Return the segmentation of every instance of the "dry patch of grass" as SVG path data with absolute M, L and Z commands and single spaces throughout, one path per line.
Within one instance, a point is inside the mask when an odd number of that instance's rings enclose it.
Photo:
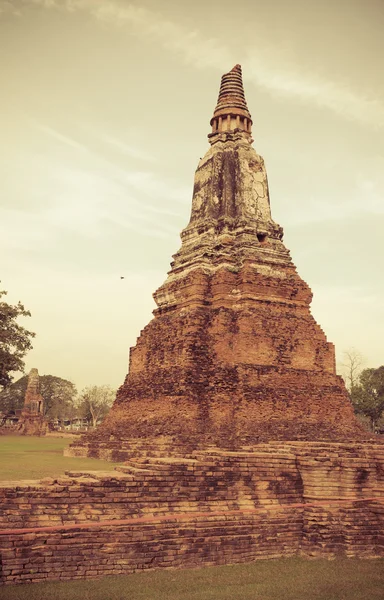
M 107 577 L 101 580 L 37 584 L 2 588 L 1 596 L 2 600 L 75 600 L 86 600 L 365 600 L 382 600 L 384 596 L 384 559 L 368 560 L 340 559 L 332 561 L 322 560 L 307 560 L 295 558 L 291 559 L 261 560 L 247 565 L 236 565 L 187 570 L 150 571 L 126 576 Z
M 0 481 L 31 480 L 63 475 L 66 470 L 113 470 L 115 463 L 95 459 L 64 457 L 63 450 L 71 443 L 72 439 L 56 437 L 37 437 L 2 435 L 0 439 Z

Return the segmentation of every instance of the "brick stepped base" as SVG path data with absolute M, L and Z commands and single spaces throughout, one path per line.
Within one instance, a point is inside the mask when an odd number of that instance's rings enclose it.
M 336 444 L 291 442 L 263 444 L 240 452 L 224 452 L 213 449 L 197 452 L 188 457 L 136 456 L 112 472 L 67 472 L 66 476 L 34 482 L 10 482 L 1 484 L 0 545 L 3 583 L 19 583 L 52 579 L 71 579 L 132 572 L 140 569 L 158 567 L 182 567 L 245 562 L 257 559 L 291 555 L 376 557 L 384 555 L 384 446 L 380 444 Z
M 107 440 L 98 439 L 96 434 L 93 441 L 84 442 L 82 439 L 73 441 L 70 447 L 65 449 L 64 455 L 74 457 L 84 457 L 97 458 L 117 462 L 125 461 L 133 457 L 144 457 L 169 456 L 178 457 L 189 456 L 193 451 L 193 447 L 188 447 L 188 445 L 177 445 L 171 438 L 147 439 Z

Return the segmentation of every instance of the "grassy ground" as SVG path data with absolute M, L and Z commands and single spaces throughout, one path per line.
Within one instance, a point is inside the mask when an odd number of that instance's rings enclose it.
M 63 449 L 73 440 L 67 438 L 53 437 L 33 437 L 0 435 L 0 481 L 10 481 L 26 479 L 30 480 L 63 475 L 66 470 L 113 470 L 114 463 L 94 459 L 63 457 Z
M 382 600 L 384 596 L 384 560 L 363 560 L 343 559 L 332 561 L 295 559 L 262 560 L 248 565 L 239 565 L 187 570 L 154 571 L 134 574 L 129 576 L 109 577 L 101 580 L 38 584 L 3 588 L 0 593 L 1 600 L 52 600 L 119 600 L 374 600 Z

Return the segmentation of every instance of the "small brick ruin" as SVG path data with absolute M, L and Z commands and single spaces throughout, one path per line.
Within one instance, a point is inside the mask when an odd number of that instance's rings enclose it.
M 124 463 L 109 472 L 69 471 L 60 478 L 0 484 L 1 511 L 0 520 L 1 582 L 7 584 L 95 577 L 153 568 L 184 567 L 237 563 L 284 556 L 376 558 L 384 556 L 384 446 L 378 437 L 368 435 L 356 421 L 343 381 L 336 375 L 334 349 L 310 313 L 311 291 L 298 274 L 282 241 L 283 229 L 272 220 L 264 161 L 252 148 L 252 121 L 244 96 L 240 65 L 222 77 L 218 103 L 211 121 L 210 148 L 197 167 L 190 222 L 181 234 L 182 248 L 175 254 L 167 280 L 154 294 L 157 305 L 153 320 L 145 327 L 130 354 L 129 372 L 107 419 L 94 431 L 73 442 L 66 454 L 103 458 Z
M 39 391 L 40 387 L 38 369 L 32 368 L 29 373 L 24 404 L 17 426 L 20 433 L 24 435 L 45 435 L 47 431 L 47 423 L 44 417 L 44 401 L 42 396 Z

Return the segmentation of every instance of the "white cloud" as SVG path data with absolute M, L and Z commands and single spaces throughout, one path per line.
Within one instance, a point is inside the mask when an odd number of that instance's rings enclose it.
M 118 140 L 110 136 L 103 136 L 102 139 L 103 142 L 119 150 L 123 154 L 130 157 L 140 160 L 148 162 L 155 162 L 155 158 L 149 153 L 142 150 L 138 148 L 133 147 L 120 140 Z
M 0 0 L 0 16 L 9 14 L 13 16 L 20 17 L 22 14 L 20 7 L 18 7 L 16 2 L 14 1 L 16 0 Z
M 360 206 L 363 211 L 375 215 L 384 215 L 384 186 L 379 184 L 377 181 L 363 177 L 357 181 L 357 187 L 359 195 Z
M 72 148 L 78 150 L 82 152 L 86 152 L 89 150 L 85 146 L 81 144 L 72 138 L 69 137 L 62 134 L 55 129 L 49 127 L 31 119 L 28 119 L 30 122 L 32 124 L 44 133 L 55 139 L 61 143 L 71 147 Z
M 276 48 L 272 54 L 268 52 L 268 43 L 263 44 L 261 39 L 258 44 L 258 53 L 256 54 L 248 48 L 243 48 L 245 79 L 254 85 L 276 95 L 302 101 L 333 112 L 339 116 L 378 128 L 384 127 L 384 105 L 379 98 L 371 97 L 353 89 L 347 82 L 343 84 L 322 78 L 315 73 L 306 73 L 290 66 L 280 55 L 276 65 Z M 161 14 L 134 4 L 113 0 L 24 0 L 24 7 L 31 3 L 44 7 L 73 12 L 84 11 L 100 22 L 120 27 L 127 26 L 180 56 L 184 62 L 197 68 L 214 68 L 223 72 L 229 69 L 238 59 L 227 45 L 214 38 L 207 38 L 196 30 L 190 30 L 178 23 L 165 19 Z
M 171 235 L 175 235 L 176 227 L 169 223 L 169 215 L 166 210 L 157 209 L 131 193 L 128 187 L 116 182 L 106 173 L 97 173 L 93 171 L 84 171 L 57 167 L 45 184 L 51 191 L 50 203 L 38 211 L 20 210 L 0 208 L 0 245 L 8 251 L 18 248 L 29 249 L 33 247 L 48 248 L 53 244 L 57 244 L 61 237 L 70 232 L 86 237 L 94 238 L 108 233 L 105 226 L 109 223 L 115 227 L 134 231 L 149 237 L 165 238 Z
M 314 73 L 302 73 L 288 67 L 281 69 L 281 64 L 277 67 L 265 56 L 256 55 L 249 55 L 244 64 L 245 79 L 258 86 L 282 96 L 293 97 L 309 102 L 316 106 L 330 110 L 343 117 L 373 126 L 384 127 L 384 104 L 378 99 L 362 95 L 351 89 L 346 82 L 344 85 L 323 79 Z
M 98 172 L 101 165 L 104 172 L 108 171 L 110 178 L 120 182 L 121 184 L 128 185 L 137 191 L 150 197 L 157 201 L 161 198 L 168 199 L 183 204 L 189 203 L 190 199 L 190 189 L 159 178 L 152 171 L 123 169 L 109 159 L 105 155 L 101 155 L 84 144 L 46 125 L 28 118 L 29 122 L 43 133 L 48 135 L 65 146 L 78 150 L 83 153 L 88 153 L 93 162 L 95 170 L 94 176 L 98 178 Z M 107 143 L 115 145 L 129 157 L 150 161 L 153 157 L 140 149 L 129 146 L 124 143 L 107 136 L 102 135 L 98 138 Z M 180 216 L 179 214 L 160 205 L 153 205 L 140 202 L 143 209 L 154 213 L 172 216 Z
M 43 153 L 27 155 L 26 160 L 33 168 L 24 172 L 24 183 L 31 186 L 28 207 L 0 207 L 0 246 L 7 250 L 37 247 L 47 249 L 70 232 L 86 238 L 111 234 L 111 228 L 105 227 L 109 224 L 114 228 L 130 230 L 149 237 L 164 238 L 175 235 L 179 229 L 176 220 L 182 215 L 167 207 L 169 199 L 176 199 L 180 202 L 189 197 L 189 192 L 174 182 L 161 179 L 153 172 L 145 170 L 135 170 L 129 167 L 123 168 L 109 159 L 102 151 L 97 153 L 85 144 L 40 122 L 28 120 L 37 130 L 54 141 L 60 154 L 52 153 L 52 144 Z M 34 177 L 36 171 L 44 173 L 37 186 Z M 44 201 L 31 203 L 32 197 Z
M 378 191 L 375 187 L 371 187 L 372 182 L 357 183 L 352 193 L 344 198 L 340 198 L 337 194 L 324 196 L 312 194 L 306 199 L 305 205 L 294 196 L 285 195 L 285 206 L 280 209 L 280 215 L 286 229 L 293 226 L 302 226 L 307 224 L 324 222 L 339 221 L 346 221 L 352 218 L 360 217 L 364 215 L 384 215 L 384 195 Z M 363 189 L 364 185 L 369 185 L 369 188 Z

